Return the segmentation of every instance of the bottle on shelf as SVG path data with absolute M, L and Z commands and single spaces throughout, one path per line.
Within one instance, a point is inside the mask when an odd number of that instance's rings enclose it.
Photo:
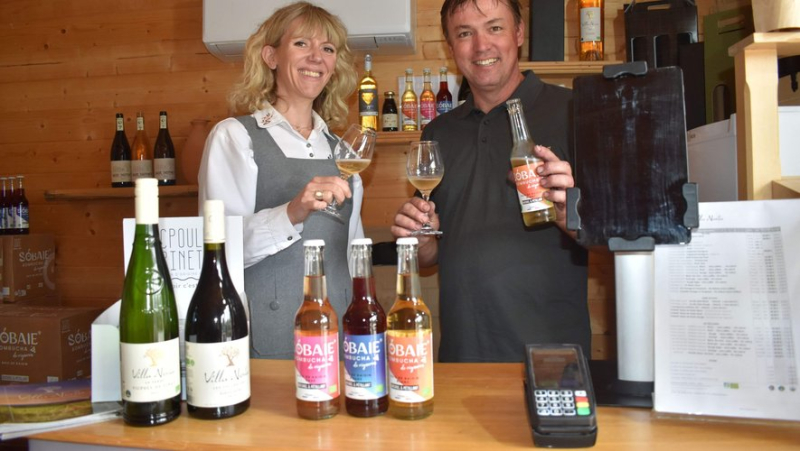
M 131 176 L 131 148 L 124 131 L 124 118 L 122 113 L 116 113 L 116 130 L 110 152 L 111 176 L 111 187 L 133 187 L 133 182 Z
M 580 34 L 579 57 L 581 61 L 602 61 L 604 57 L 603 45 L 604 35 L 604 0 L 579 0 L 578 10 L 579 14 Z
M 301 418 L 316 420 L 330 418 L 338 414 L 340 406 L 339 357 L 338 318 L 327 297 L 323 255 L 325 245 L 323 240 L 306 240 L 304 244 L 304 297 L 302 303 L 295 316 L 294 330 L 296 389 L 296 402 L 298 414 Z
M 436 96 L 436 114 L 439 115 L 443 114 L 449 111 L 453 108 L 452 95 L 448 88 L 447 71 L 447 67 L 443 65 L 440 69 L 439 76 L 440 81 L 439 85 L 439 89 Z
M 462 77 L 462 79 L 459 90 L 458 97 L 458 102 L 457 102 L 459 106 L 465 102 L 471 92 L 470 86 L 468 81 L 466 77 Z
M 11 207 L 7 207 L 7 181 L 6 177 L 0 177 L 0 181 L 2 184 L 2 191 L 0 191 L 0 235 L 4 235 L 9 233 L 7 225 L 7 209 Z
M 420 113 L 420 129 L 424 129 L 430 121 L 434 119 L 436 115 L 436 97 L 432 91 L 431 82 L 431 70 L 428 68 L 423 68 L 423 89 L 419 97 Z
M 424 303 L 421 291 L 417 255 L 418 239 L 413 237 L 397 239 L 398 264 L 397 269 L 397 298 L 387 317 L 387 345 L 389 380 L 390 413 L 397 418 L 411 420 L 422 419 L 432 414 L 434 405 L 433 352 L 432 318 L 429 309 Z
M 384 101 L 381 118 L 382 122 L 382 131 L 398 131 L 398 125 L 399 119 L 397 106 L 394 98 L 395 94 L 393 91 L 386 91 L 384 94 Z
M 350 415 L 360 417 L 372 417 L 385 413 L 388 408 L 388 396 L 386 380 L 386 315 L 379 303 L 376 294 L 376 284 L 372 269 L 372 240 L 367 238 L 353 240 L 350 255 L 351 272 L 353 279 L 353 292 L 352 301 L 343 317 L 344 340 L 343 347 L 345 375 L 345 407 Z
M 153 151 L 153 167 L 154 177 L 158 180 L 158 184 L 162 186 L 176 185 L 175 149 L 169 133 L 167 121 L 167 111 L 161 111 L 159 117 L 159 130 Z
M 372 75 L 372 56 L 368 53 L 365 57 L 364 68 L 365 72 L 359 83 L 358 97 L 360 124 L 365 127 L 378 131 L 378 89 L 376 80 Z
M 13 209 L 14 234 L 29 234 L 29 203 L 27 199 L 23 185 L 24 176 L 18 175 L 16 178 L 18 183 L 18 187 L 16 191 Z
M 12 175 L 7 177 L 8 186 L 5 198 L 5 234 L 11 235 L 16 234 L 15 219 L 15 214 L 14 212 L 17 200 L 15 185 L 15 179 Z
M 250 377 L 249 354 L 250 348 L 247 318 L 243 304 L 229 274 L 225 251 L 225 218 L 224 205 L 221 200 L 206 200 L 204 204 L 204 251 L 200 277 L 187 311 L 185 330 L 185 346 L 187 409 L 191 417 L 206 419 L 219 419 L 231 417 L 242 413 L 248 409 L 250 404 Z
M 417 119 L 417 97 L 414 90 L 413 71 L 410 67 L 405 72 L 405 87 L 401 98 L 402 126 L 402 131 L 414 131 L 418 130 Z
M 140 178 L 135 183 L 135 199 L 136 223 L 133 247 L 125 278 L 120 307 L 120 360 L 122 403 L 122 415 L 125 422 L 132 425 L 147 426 L 166 423 L 178 417 L 181 410 L 181 382 L 180 351 L 177 309 L 170 275 L 163 253 L 158 227 L 159 209 L 157 180 L 152 178 Z
M 153 178 L 153 165 L 151 149 L 144 127 L 144 119 L 142 113 L 139 112 L 136 119 L 137 131 L 133 141 L 131 159 L 131 177 L 134 182 L 140 178 Z
M 509 99 L 506 103 L 511 125 L 513 138 L 513 145 L 511 153 L 511 164 L 522 214 L 523 221 L 526 227 L 553 221 L 556 219 L 555 209 L 551 201 L 547 200 L 542 196 L 548 190 L 540 185 L 540 177 L 535 170 L 544 163 L 534 153 L 535 144 L 528 131 L 520 99 Z

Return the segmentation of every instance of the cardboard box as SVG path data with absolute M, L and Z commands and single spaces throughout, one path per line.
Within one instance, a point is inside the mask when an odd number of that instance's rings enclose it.
M 0 298 L 3 303 L 14 303 L 30 299 L 43 298 L 50 295 L 54 295 L 56 290 L 55 273 L 55 243 L 53 234 L 30 234 L 28 235 L 10 235 L 1 237 L 0 256 Z
M 9 305 L 0 305 L 0 384 L 25 383 L 45 383 L 89 377 L 91 373 L 91 324 L 102 310 L 93 308 L 44 307 Z

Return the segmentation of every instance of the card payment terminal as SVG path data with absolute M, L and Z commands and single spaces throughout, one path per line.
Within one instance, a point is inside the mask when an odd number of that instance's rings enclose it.
M 595 445 L 597 432 L 595 399 L 587 362 L 579 345 L 565 344 L 527 344 L 525 352 L 526 379 L 525 384 L 526 400 L 535 446 L 541 447 L 558 448 L 588 447 Z

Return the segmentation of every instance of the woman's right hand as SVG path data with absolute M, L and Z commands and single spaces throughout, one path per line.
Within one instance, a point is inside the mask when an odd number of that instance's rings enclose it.
M 287 214 L 292 224 L 298 224 L 304 221 L 310 213 L 323 209 L 335 199 L 339 204 L 343 203 L 345 199 L 353 197 L 348 183 L 337 176 L 328 176 L 324 177 L 316 176 L 288 203 Z

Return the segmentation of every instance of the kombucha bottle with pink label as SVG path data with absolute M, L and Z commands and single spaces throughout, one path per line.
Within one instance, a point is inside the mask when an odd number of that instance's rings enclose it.
M 296 399 L 298 414 L 301 418 L 315 420 L 331 418 L 339 412 L 340 402 L 338 318 L 327 297 L 323 258 L 325 244 L 323 240 L 306 240 L 304 244 L 304 297 L 301 305 L 296 314 L 294 328 Z

